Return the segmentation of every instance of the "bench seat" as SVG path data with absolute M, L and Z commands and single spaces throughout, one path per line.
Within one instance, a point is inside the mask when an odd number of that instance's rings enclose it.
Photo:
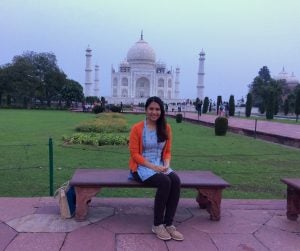
M 130 179 L 128 179 L 129 171 L 128 169 L 91 169 L 81 168 L 76 170 L 70 182 L 70 185 L 75 187 L 76 195 L 76 208 L 75 219 L 79 221 L 85 221 L 88 210 L 88 203 L 91 199 L 94 196 L 104 187 L 123 187 L 132 188 L 151 187 Z M 197 190 L 198 192 L 196 200 L 201 208 L 206 208 L 210 215 L 211 220 L 220 220 L 220 210 L 222 195 L 222 190 L 231 185 L 210 171 L 200 171 L 196 170 L 194 171 L 176 171 L 181 180 L 181 188 L 192 188 Z
M 287 185 L 287 210 L 286 215 L 289 220 L 296 221 L 300 212 L 300 178 L 282 178 L 281 181 Z

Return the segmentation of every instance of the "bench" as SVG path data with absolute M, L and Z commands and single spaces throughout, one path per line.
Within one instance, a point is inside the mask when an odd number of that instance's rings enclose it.
M 300 178 L 282 178 L 281 181 L 287 185 L 287 210 L 286 215 L 289 220 L 296 221 L 298 217 L 298 214 L 300 214 Z
M 92 197 L 96 195 L 102 187 L 110 187 L 108 188 L 119 187 L 133 188 L 150 187 L 130 179 L 128 179 L 129 169 L 87 169 L 83 169 L 77 169 L 70 181 L 70 185 L 75 187 L 76 197 L 76 206 L 75 219 L 78 221 L 84 221 L 88 212 L 88 204 Z M 209 171 L 176 171 L 181 180 L 181 188 L 192 188 L 197 190 L 198 192 L 196 200 L 201 208 L 206 208 L 210 215 L 210 219 L 216 221 L 220 220 L 220 210 L 222 195 L 222 190 L 230 185 L 220 177 Z

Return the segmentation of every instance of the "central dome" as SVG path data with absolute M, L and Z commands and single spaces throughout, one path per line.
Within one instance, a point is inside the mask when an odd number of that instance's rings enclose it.
M 155 53 L 151 46 L 145 41 L 142 39 L 141 39 L 132 46 L 129 50 L 127 54 L 127 61 L 130 63 L 155 63 L 156 59 Z

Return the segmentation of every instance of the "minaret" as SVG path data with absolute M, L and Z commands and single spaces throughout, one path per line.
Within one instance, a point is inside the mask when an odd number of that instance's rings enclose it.
M 198 99 L 203 100 L 204 84 L 204 77 L 205 73 L 204 72 L 204 68 L 205 54 L 203 50 L 202 48 L 202 50 L 199 54 L 199 64 L 198 75 L 197 92 L 197 98 L 200 98 Z
M 94 88 L 94 96 L 99 97 L 100 97 L 99 92 L 99 66 L 97 65 L 95 65 L 95 73 Z
M 178 99 L 179 97 L 179 83 L 180 85 L 179 79 L 180 69 L 177 65 L 176 69 L 175 74 L 176 72 L 175 79 L 175 99 Z
M 91 61 L 92 55 L 91 50 L 88 45 L 88 48 L 86 50 L 86 60 L 85 77 L 85 89 L 84 93 L 86 97 L 88 96 L 92 96 L 92 83 L 93 85 L 92 78 L 92 66 Z

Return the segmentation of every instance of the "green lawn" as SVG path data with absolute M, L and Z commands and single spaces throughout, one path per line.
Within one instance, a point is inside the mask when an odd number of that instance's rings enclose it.
M 64 146 L 61 139 L 63 135 L 70 135 L 74 133 L 74 128 L 81 122 L 93 118 L 95 114 L 75 113 L 64 111 L 6 110 L 0 109 L 0 196 L 47 196 L 49 192 L 48 139 L 52 136 L 54 144 L 54 184 L 56 188 L 71 177 L 76 167 L 121 168 L 128 168 L 128 151 L 127 146 L 104 146 L 100 147 L 82 146 Z M 300 166 L 299 149 L 295 149 L 229 133 L 225 137 L 215 136 L 213 129 L 187 123 L 176 123 L 174 119 L 167 118 L 173 129 L 173 152 L 172 167 L 176 170 L 211 170 L 233 185 L 224 191 L 224 198 L 283 198 L 285 191 L 285 186 L 279 181 L 280 177 L 300 177 Z M 153 196 L 153 189 L 106 189 L 100 196 L 129 196 L 134 197 Z M 144 115 L 126 115 L 129 125 L 143 119 Z M 194 197 L 196 192 L 189 190 L 183 190 L 182 197 Z

